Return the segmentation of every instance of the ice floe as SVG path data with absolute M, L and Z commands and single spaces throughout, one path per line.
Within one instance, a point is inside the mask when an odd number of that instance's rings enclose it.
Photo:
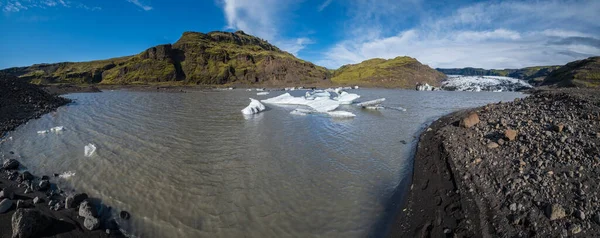
M 269 92 L 259 92 L 256 94 L 260 96 L 265 95 L 269 95 Z
M 353 101 L 361 97 L 357 94 L 348 93 L 344 91 L 341 91 L 337 97 L 333 98 L 333 100 L 340 102 L 340 104 L 344 105 L 348 105 L 353 103 Z
M 246 115 L 256 114 L 260 112 L 265 110 L 266 108 L 261 102 L 255 99 L 251 98 L 250 99 L 250 104 L 245 108 L 241 110 L 242 113 Z
M 442 82 L 442 87 L 444 90 L 457 91 L 492 91 L 496 92 L 509 91 L 518 91 L 534 87 L 522 80 L 514 78 L 509 77 L 495 76 L 472 76 L 452 75 L 448 75 L 448 78 Z
M 350 112 L 346 111 L 331 111 L 326 113 L 328 114 L 328 115 L 335 118 L 351 118 L 356 116 L 356 115 Z
M 48 134 L 46 133 L 52 132 L 56 133 L 60 131 L 63 131 L 64 130 L 64 126 L 55 126 L 57 127 L 53 127 L 48 130 L 45 130 L 37 131 L 38 134 Z
M 374 106 L 378 105 L 382 103 L 386 100 L 385 98 L 382 98 L 378 99 L 367 101 L 361 103 L 355 104 L 360 107 Z
M 87 157 L 91 157 L 94 153 L 96 150 L 97 149 L 95 145 L 91 143 L 90 143 L 84 147 L 84 155 Z

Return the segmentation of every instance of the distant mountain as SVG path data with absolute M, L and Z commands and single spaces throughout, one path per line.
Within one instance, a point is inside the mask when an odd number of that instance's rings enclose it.
M 152 47 L 136 55 L 104 60 L 77 63 L 69 62 L 49 64 L 38 64 L 27 67 L 9 68 L 1 71 L 35 83 L 68 83 L 87 84 L 91 83 L 112 84 L 156 83 L 165 82 L 181 84 L 201 84 L 212 85 L 235 84 L 255 84 L 268 85 L 329 83 L 330 73 L 327 69 L 299 59 L 289 53 L 285 52 L 263 40 L 240 31 L 234 33 L 216 31 L 205 34 L 197 32 L 185 32 L 176 43 Z
M 547 75 L 548 75 L 554 70 L 561 66 L 535 66 L 533 67 L 529 67 L 518 69 L 491 69 L 473 68 L 469 67 L 465 68 L 449 68 L 445 69 L 441 68 L 437 68 L 435 69 L 448 75 L 482 76 L 502 76 L 516 78 L 524 80 L 533 85 L 539 85 Z
M 549 75 L 545 79 L 542 84 L 543 85 L 562 87 L 583 87 L 600 88 L 600 56 L 596 56 L 581 60 L 571 62 L 555 70 Z
M 426 65 L 422 64 L 414 58 L 404 56 L 388 60 L 377 58 L 367 60 L 357 64 L 353 64 L 345 65 L 334 71 L 332 79 L 332 83 L 347 85 L 356 85 L 386 87 L 391 87 L 414 88 L 417 83 L 427 83 L 435 86 L 439 86 L 441 81 L 447 77 L 444 74 L 433 69 Z

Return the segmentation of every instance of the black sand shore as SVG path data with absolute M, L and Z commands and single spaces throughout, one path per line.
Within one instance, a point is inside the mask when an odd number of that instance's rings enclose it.
M 64 192 L 53 183 L 55 175 L 37 177 L 23 170 L 24 166 L 19 164 L 11 151 L 3 151 L 2 162 L 0 170 L 0 238 L 9 237 L 123 237 L 116 222 L 111 216 L 111 209 L 103 206 L 98 199 L 89 198 L 84 194 L 68 194 Z M 50 94 L 37 86 L 26 83 L 10 76 L 0 75 L 0 140 L 9 139 L 4 136 L 5 132 L 12 130 L 31 119 L 37 118 L 46 113 L 52 112 L 57 108 L 70 102 L 70 100 Z
M 600 90 L 562 89 L 560 90 L 536 91 L 529 97 L 509 103 L 491 104 L 484 107 L 453 113 L 436 121 L 421 135 L 414 162 L 414 171 L 412 185 L 407 201 L 399 211 L 388 236 L 397 237 L 600 237 L 600 231 L 600 122 Z

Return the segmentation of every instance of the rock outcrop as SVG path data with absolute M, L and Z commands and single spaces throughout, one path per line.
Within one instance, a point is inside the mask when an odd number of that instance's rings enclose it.
M 591 57 L 587 59 L 571 62 L 554 71 L 544 79 L 542 85 L 557 87 L 567 87 L 600 88 L 600 57 Z

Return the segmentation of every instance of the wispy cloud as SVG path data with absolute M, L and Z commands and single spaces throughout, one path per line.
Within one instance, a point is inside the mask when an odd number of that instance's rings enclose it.
M 543 64 L 559 64 L 594 55 L 600 55 L 600 21 L 597 21 L 597 12 L 600 12 L 600 1 L 586 0 L 545 0 L 547 1 L 524 2 L 511 1 L 507 2 L 485 2 L 462 7 L 439 17 L 432 14 L 420 14 L 420 23 L 404 29 L 389 30 L 377 24 L 383 15 L 371 11 L 356 17 L 361 21 L 353 21 L 354 32 L 348 34 L 347 39 L 339 42 L 329 48 L 318 63 L 331 68 L 336 68 L 344 64 L 355 63 L 371 58 L 391 58 L 401 55 L 412 56 L 424 63 L 437 67 L 461 67 L 470 66 L 488 68 L 512 68 Z
M 300 1 L 294 0 L 289 1 L 271 0 L 222 0 L 221 5 L 226 18 L 227 24 L 226 28 L 234 30 L 242 30 L 250 34 L 260 37 L 273 43 L 283 50 L 287 51 L 295 55 L 308 45 L 314 42 L 305 36 L 296 38 L 292 37 L 284 37 L 281 32 L 282 24 L 286 16 L 283 14 Z
M 145 11 L 149 11 L 153 9 L 151 6 L 147 5 L 146 5 L 142 3 L 138 0 L 126 0 L 126 1 L 131 3 L 137 6 L 143 10 Z
M 44 9 L 62 7 L 68 8 L 73 7 L 92 11 L 101 10 L 101 7 L 91 7 L 82 3 L 78 2 L 74 2 L 65 0 L 0 0 L 0 7 L 3 12 L 11 13 L 12 12 L 18 12 L 36 8 L 40 9 Z
M 324 10 L 325 8 L 331 4 L 333 0 L 325 0 L 322 4 L 318 6 L 318 11 L 320 12 Z

